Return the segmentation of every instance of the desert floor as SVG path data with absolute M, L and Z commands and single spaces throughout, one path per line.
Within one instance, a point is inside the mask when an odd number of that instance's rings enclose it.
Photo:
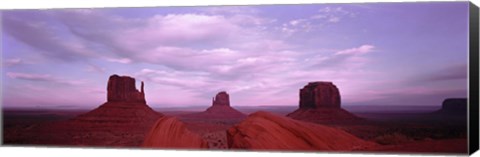
M 429 112 L 420 113 L 400 112 L 386 113 L 379 111 L 371 112 L 352 112 L 356 115 L 364 119 L 360 121 L 340 121 L 317 122 L 317 123 L 341 129 L 362 139 L 379 143 L 378 147 L 359 151 L 363 152 L 384 152 L 405 153 L 409 152 L 426 153 L 439 153 L 443 154 L 454 153 L 467 153 L 467 128 L 465 115 L 442 115 Z M 95 125 L 79 124 L 74 124 L 67 122 L 72 118 L 88 110 L 3 110 L 3 144 L 7 145 L 28 146 L 52 146 L 108 147 L 139 148 L 145 135 L 149 131 L 148 126 L 138 127 L 132 127 L 127 130 L 113 126 L 109 128 L 102 128 L 102 124 Z M 185 124 L 189 130 L 200 135 L 209 143 L 210 149 L 228 149 L 227 139 L 225 130 L 239 123 L 243 119 L 211 119 L 189 118 L 184 116 L 198 111 L 171 110 L 165 111 L 158 111 L 167 116 L 175 116 Z M 292 110 L 286 109 L 282 110 L 262 108 L 262 110 L 283 115 Z M 247 114 L 252 113 L 253 109 L 239 110 Z

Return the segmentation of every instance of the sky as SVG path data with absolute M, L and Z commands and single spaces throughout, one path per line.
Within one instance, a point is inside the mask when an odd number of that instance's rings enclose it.
M 138 89 L 141 81 L 145 81 L 146 102 L 153 107 L 171 107 L 210 106 L 212 96 L 221 91 L 228 91 L 232 106 L 298 106 L 299 89 L 311 81 L 331 81 L 339 88 L 343 105 L 373 105 L 390 106 L 399 105 L 440 106 L 445 97 L 467 97 L 468 19 L 468 2 L 422 2 L 418 3 L 381 3 L 237 6 L 124 8 L 64 9 L 36 10 L 5 10 L 1 11 L 2 27 L 1 41 L 2 47 L 2 86 L 3 106 L 15 108 L 95 108 L 106 101 L 106 87 L 109 75 L 115 74 L 136 77 Z

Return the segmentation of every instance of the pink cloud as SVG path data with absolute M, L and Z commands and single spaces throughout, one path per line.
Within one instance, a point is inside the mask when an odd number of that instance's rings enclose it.
M 106 69 L 96 65 L 92 64 L 88 64 L 86 69 L 85 70 L 89 72 L 105 73 L 106 71 Z
M 326 62 L 336 62 L 337 66 L 333 68 L 310 68 L 311 64 L 316 64 L 316 60 L 310 60 L 304 63 L 301 55 L 297 52 L 293 51 L 266 52 L 261 54 L 254 54 L 244 53 L 240 56 L 238 51 L 229 49 L 219 48 L 220 49 L 206 50 L 202 52 L 209 57 L 205 58 L 198 58 L 194 55 L 187 55 L 187 58 L 166 59 L 166 62 L 183 62 L 178 64 L 186 64 L 198 66 L 197 72 L 175 70 L 175 69 L 166 70 L 144 69 L 138 72 L 136 76 L 163 86 L 167 85 L 171 88 L 177 88 L 198 94 L 196 97 L 203 102 L 208 102 L 210 95 L 204 93 L 214 93 L 222 90 L 226 90 L 236 96 L 236 103 L 243 104 L 256 105 L 260 104 L 267 105 L 278 105 L 278 102 L 271 99 L 263 100 L 253 104 L 253 100 L 257 100 L 261 97 L 281 97 L 283 104 L 295 104 L 297 100 L 298 89 L 310 81 L 332 81 L 343 87 L 342 91 L 348 95 L 354 93 L 360 92 L 362 89 L 356 89 L 355 86 L 360 86 L 358 81 L 350 79 L 353 77 L 358 77 L 367 76 L 371 74 L 362 70 L 362 66 L 366 65 L 365 58 L 353 54 L 343 55 L 342 60 L 334 53 L 328 55 L 321 61 Z M 183 50 L 173 54 L 181 56 L 188 53 L 199 54 L 195 52 L 191 52 Z M 215 61 L 222 58 L 221 55 L 231 56 L 225 62 Z M 353 66 L 355 63 L 356 68 L 339 68 L 342 70 L 336 70 L 337 67 L 346 67 Z M 153 59 L 161 59 L 166 57 L 150 57 Z M 286 89 L 294 89 L 290 91 L 286 91 Z M 363 82 L 361 86 L 366 85 Z
M 180 87 L 187 88 L 193 88 L 191 89 L 204 87 L 206 86 L 209 79 L 205 73 L 198 73 L 186 72 L 170 70 L 162 70 L 146 69 L 142 69 L 142 70 L 134 74 L 135 76 L 141 80 L 145 80 L 160 84 Z
M 8 12 L 10 13 L 5 13 L 2 19 L 4 24 L 3 27 L 6 33 L 7 33 L 17 40 L 20 41 L 29 46 L 37 49 L 41 53 L 47 56 L 58 59 L 71 61 L 80 58 L 82 59 L 87 56 L 95 56 L 95 54 L 88 48 L 84 45 L 80 43 L 78 39 L 72 36 L 61 36 L 57 31 L 59 29 L 50 25 L 44 21 L 26 16 L 25 15 L 12 13 Z M 38 16 L 44 15 L 37 11 L 28 11 L 32 14 L 38 14 Z
M 294 34 L 301 33 L 307 33 L 311 31 L 311 30 L 320 29 L 325 26 L 334 24 L 339 23 L 342 19 L 355 17 L 356 14 L 353 12 L 345 9 L 341 7 L 325 7 L 320 9 L 319 9 L 317 13 L 308 17 L 304 17 L 288 21 L 288 22 L 284 23 L 281 27 L 276 29 L 281 30 L 285 35 L 287 37 L 293 36 Z
M 3 61 L 3 65 L 6 66 L 12 66 L 17 65 L 23 63 L 23 60 L 18 58 L 13 58 L 11 59 L 5 59 L 7 60 Z
M 142 62 L 164 65 L 174 68 L 196 70 L 200 67 L 208 67 L 212 65 L 224 64 L 245 56 L 262 51 L 280 50 L 289 47 L 283 41 L 269 38 L 263 31 L 253 28 L 245 27 L 245 25 L 257 25 L 269 21 L 254 16 L 245 14 L 228 16 L 220 15 L 196 14 L 192 13 L 188 14 L 179 14 L 157 15 L 144 19 L 130 19 L 113 16 L 109 16 L 101 12 L 100 11 L 72 11 L 59 16 L 73 31 L 79 37 L 102 44 L 112 50 L 114 57 L 105 54 L 108 61 L 121 63 Z M 219 47 L 213 47 L 205 49 L 194 48 L 188 45 L 200 44 L 205 45 L 219 45 Z M 104 25 L 114 26 L 105 31 Z M 91 16 L 95 15 L 96 18 L 86 19 L 86 15 Z M 76 24 L 81 20 L 82 24 Z M 93 25 L 85 25 L 90 22 Z
M 345 9 L 341 7 L 325 7 L 318 10 L 319 14 L 315 15 L 312 16 L 311 19 L 327 19 L 327 22 L 335 23 L 339 22 L 342 18 L 347 17 L 355 17 L 356 15 L 357 14 L 353 12 Z
M 218 91 L 227 90 L 233 95 L 232 100 L 239 104 L 246 105 L 293 105 L 297 102 L 298 89 L 310 81 L 334 81 L 343 86 L 355 86 L 356 81 L 346 81 L 356 74 L 362 74 L 362 66 L 366 63 L 363 55 L 373 50 L 374 46 L 366 45 L 334 52 L 322 53 L 318 56 L 313 56 L 316 52 L 306 52 L 297 50 L 298 46 L 289 43 L 274 31 L 260 27 L 275 20 L 259 18 L 255 14 L 227 15 L 214 15 L 197 13 L 157 15 L 142 19 L 132 19 L 104 14 L 103 12 L 86 9 L 61 12 L 57 16 L 79 40 L 78 44 L 69 45 L 68 48 L 83 52 L 81 44 L 95 43 L 94 47 L 100 47 L 97 55 L 105 62 L 130 64 L 133 75 L 139 80 L 143 80 L 147 83 L 149 101 L 160 103 L 177 104 L 189 104 L 196 102 L 209 103 L 211 97 Z M 29 74 L 16 74 L 15 79 L 31 80 L 36 79 L 50 82 L 75 84 L 72 81 L 47 75 Z M 86 68 L 91 71 L 103 72 L 103 68 L 92 65 Z M 298 21 L 291 24 L 297 26 L 307 23 L 306 21 Z M 142 67 L 138 63 L 145 63 L 155 65 L 150 67 Z M 354 87 L 345 93 L 359 92 Z M 265 97 L 278 97 L 278 99 L 261 99 Z M 182 101 L 178 100 L 179 96 L 172 95 L 182 95 Z M 358 70 L 346 68 L 355 66 Z
M 15 86 L 8 86 L 4 87 L 4 91 L 10 91 L 5 93 L 4 97 L 3 104 L 7 105 L 11 107 L 36 107 L 45 109 L 46 108 L 54 108 L 58 105 L 72 106 L 76 106 L 80 108 L 87 108 L 92 109 L 103 103 L 106 98 L 105 95 L 105 89 L 95 87 L 87 86 L 84 84 L 80 85 L 64 86 L 60 86 L 36 82 L 32 82 L 28 83 L 15 84 Z
M 44 74 L 32 74 L 22 73 L 8 72 L 7 75 L 8 76 L 11 78 L 18 79 L 22 79 L 36 81 L 52 81 L 56 79 L 52 77 L 52 76 Z
M 335 23 L 339 22 L 340 20 L 340 18 L 338 17 L 332 17 L 328 19 L 328 22 Z
M 33 74 L 25 73 L 11 72 L 7 72 L 7 74 L 6 75 L 11 78 L 16 79 L 32 81 L 37 81 L 48 82 L 64 84 L 73 85 L 78 85 L 83 84 L 86 82 L 82 80 L 69 80 L 61 78 L 54 77 L 50 75 L 46 74 Z
M 224 7 L 218 6 L 220 7 L 213 7 L 199 8 L 200 11 L 205 12 L 211 14 L 229 14 L 242 15 L 246 15 L 257 14 L 258 12 L 259 11 L 254 8 L 249 6 L 234 6 Z
M 367 53 L 372 52 L 375 47 L 372 45 L 362 45 L 362 46 L 355 48 L 354 48 L 343 50 L 336 52 L 336 55 L 353 54 L 363 54 Z
M 174 44 L 180 42 L 193 42 L 205 40 L 211 40 L 223 38 L 227 38 L 234 32 L 240 31 L 240 28 L 226 19 L 225 17 L 216 15 L 186 14 L 170 14 L 168 15 L 157 15 L 143 21 L 143 26 L 139 27 L 134 27 L 123 30 L 120 32 L 111 35 L 116 37 L 127 36 L 130 40 L 120 40 L 123 38 L 115 38 L 119 44 L 131 47 L 141 47 L 147 45 L 148 47 L 150 43 L 154 42 L 157 44 Z
M 132 60 L 128 58 L 107 58 L 105 59 L 109 62 L 113 62 L 118 63 L 127 64 L 132 62 Z

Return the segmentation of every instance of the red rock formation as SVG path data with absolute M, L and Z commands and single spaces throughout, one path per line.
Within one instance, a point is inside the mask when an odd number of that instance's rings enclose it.
M 305 88 L 300 89 L 300 108 L 340 108 L 340 94 L 338 88 L 331 82 L 311 82 L 307 85 L 303 87 Z
M 86 122 L 99 123 L 115 124 L 122 125 L 136 125 L 145 122 L 153 122 L 157 119 L 163 115 L 157 112 L 156 112 L 148 106 L 144 104 L 138 103 L 114 102 L 106 102 L 97 108 L 89 112 L 80 115 L 74 118 L 73 120 Z
M 147 105 L 144 98 L 143 81 L 141 92 L 138 91 L 135 87 L 135 79 L 127 76 L 111 75 L 108 81 L 107 90 L 107 102 L 101 105 L 97 108 L 89 112 L 80 115 L 67 122 L 67 126 L 72 126 L 71 132 L 77 132 L 80 134 L 113 134 L 113 135 L 105 137 L 88 136 L 83 138 L 83 144 L 106 146 L 115 146 L 140 145 L 143 138 L 148 130 L 159 117 L 164 116 L 160 113 L 156 112 Z M 126 138 L 122 136 L 130 136 L 130 138 Z
M 323 108 L 325 109 L 298 109 L 291 113 L 287 114 L 288 117 L 299 120 L 310 122 L 320 123 L 337 121 L 354 120 L 360 120 L 362 119 L 349 112 L 341 108 L 337 109 L 327 108 Z
M 286 115 L 294 119 L 312 122 L 321 123 L 326 121 L 339 120 L 359 120 L 359 118 L 347 111 L 341 108 L 340 92 L 336 86 L 331 82 L 310 82 L 300 90 L 299 95 L 300 99 L 299 104 L 299 109 Z
M 208 148 L 208 143 L 198 135 L 188 130 L 185 125 L 174 117 L 163 117 L 156 122 L 150 130 L 144 141 L 142 145 L 143 147 L 164 148 Z
M 467 98 L 448 98 L 443 101 L 442 106 L 441 112 L 446 113 L 462 114 L 466 114 L 467 112 Z
M 107 101 L 110 102 L 135 102 L 146 103 L 145 99 L 143 85 L 144 87 L 143 81 L 141 88 L 142 86 L 141 92 L 138 91 L 135 86 L 135 79 L 131 77 L 127 76 L 125 76 L 111 75 L 108 81 L 107 92 Z
M 135 79 L 128 76 L 111 75 L 108 81 L 107 90 L 107 102 L 95 109 L 85 114 L 80 115 L 74 119 L 79 120 L 109 121 L 113 120 L 116 122 L 120 122 L 124 123 L 128 121 L 135 123 L 141 122 L 145 119 L 157 118 L 162 115 L 154 111 L 145 103 L 144 94 L 144 84 L 142 81 L 142 88 L 140 93 L 135 87 Z
M 272 113 L 260 111 L 252 114 L 239 124 L 229 129 L 227 133 L 228 144 L 230 148 L 235 149 L 271 150 L 280 150 L 284 151 L 293 150 L 297 151 L 306 150 L 320 150 L 343 151 L 360 150 L 376 146 L 376 144 L 362 140 L 342 130 L 317 124 L 302 122 L 278 115 Z
M 213 106 L 208 108 L 207 109 L 207 110 L 203 112 L 200 117 L 209 118 L 245 118 L 246 116 L 246 115 L 239 111 L 229 106 Z
M 212 99 L 212 106 L 230 106 L 229 95 L 224 91 L 220 92 Z
M 206 109 L 206 111 L 198 113 L 190 114 L 182 116 L 182 117 L 189 118 L 198 118 L 217 119 L 225 119 L 223 118 L 232 119 L 239 119 L 244 118 L 247 116 L 246 115 L 237 110 L 230 106 L 229 97 L 228 93 L 224 91 L 218 93 L 212 101 L 212 106 Z

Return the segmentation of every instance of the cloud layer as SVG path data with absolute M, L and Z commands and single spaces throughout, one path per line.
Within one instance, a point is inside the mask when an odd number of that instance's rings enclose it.
M 150 104 L 167 105 L 209 105 L 210 97 L 219 91 L 225 90 L 231 93 L 235 105 L 296 105 L 298 101 L 298 89 L 312 81 L 332 81 L 340 87 L 344 102 L 363 102 L 385 98 L 386 89 L 382 88 L 387 83 L 400 90 L 392 93 L 412 92 L 412 89 L 424 89 L 429 95 L 438 91 L 462 89 L 448 86 L 409 87 L 409 82 L 465 80 L 463 67 L 458 67 L 451 73 L 436 72 L 435 64 L 417 68 L 410 73 L 388 73 L 403 63 L 385 56 L 389 55 L 408 58 L 414 62 L 411 67 L 417 66 L 418 61 L 415 56 L 408 56 L 397 50 L 412 51 L 408 49 L 398 49 L 395 44 L 386 43 L 384 38 L 375 39 L 375 35 L 364 34 L 367 26 L 380 28 L 372 30 L 386 30 L 383 25 L 361 25 L 362 20 L 372 24 L 375 19 L 366 17 L 382 15 L 377 13 L 370 15 L 371 10 L 345 5 L 320 5 L 311 7 L 298 14 L 286 15 L 270 6 L 260 7 L 241 6 L 229 7 L 207 7 L 164 11 L 160 9 L 153 11 L 140 9 L 79 9 L 57 10 L 19 10 L 5 11 L 2 15 L 4 36 L 8 45 L 4 50 L 6 54 L 3 65 L 7 69 L 3 75 L 11 85 L 6 86 L 13 98 L 26 95 L 12 87 L 17 84 L 29 84 L 33 88 L 49 91 L 43 85 L 63 85 L 46 93 L 57 94 L 61 91 L 76 90 L 86 93 L 89 99 L 101 102 L 106 78 L 113 73 L 133 76 L 147 83 L 147 98 Z M 391 38 L 395 43 L 408 42 L 408 38 Z M 414 73 L 432 73 L 424 77 L 412 77 Z M 296 10 L 298 6 L 285 6 L 285 9 Z M 68 103 L 67 100 L 56 99 L 58 104 Z M 72 99 L 81 100 L 79 96 L 71 95 Z M 334 39 L 334 44 L 324 45 Z M 463 60 L 454 63 L 462 65 Z M 40 96 L 31 100 L 41 100 Z M 350 27 L 356 22 L 361 24 Z

